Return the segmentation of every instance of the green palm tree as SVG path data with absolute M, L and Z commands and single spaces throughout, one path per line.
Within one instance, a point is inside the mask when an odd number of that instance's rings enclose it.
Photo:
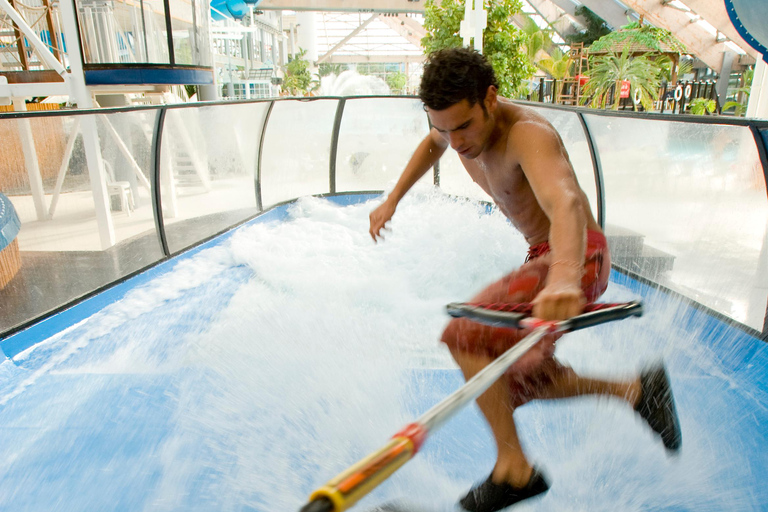
M 557 81 L 556 102 L 559 97 L 563 86 L 563 80 L 570 76 L 570 71 L 573 60 L 569 55 L 563 52 L 558 48 L 554 48 L 550 57 L 540 59 L 536 63 L 540 68 L 544 70 Z
M 531 62 L 535 62 L 538 52 L 544 48 L 546 39 L 547 39 L 546 35 L 530 17 L 526 17 L 522 32 L 526 34 L 527 38 L 526 44 L 525 44 L 528 56 Z
M 559 80 L 563 80 L 569 76 L 570 69 L 573 59 L 567 54 L 558 49 L 552 50 L 551 57 L 541 59 L 536 63 L 554 78 Z
M 658 99 L 659 79 L 659 72 L 657 66 L 648 58 L 648 54 L 635 57 L 629 55 L 628 47 L 625 47 L 620 56 L 612 52 L 606 56 L 596 58 L 590 66 L 590 78 L 584 88 L 584 103 L 588 102 L 594 108 L 605 108 L 611 88 L 615 86 L 617 92 L 614 96 L 613 110 L 618 110 L 620 99 L 618 92 L 622 81 L 626 80 L 630 82 L 631 90 L 640 92 L 640 101 L 646 111 L 653 110 L 653 101 Z

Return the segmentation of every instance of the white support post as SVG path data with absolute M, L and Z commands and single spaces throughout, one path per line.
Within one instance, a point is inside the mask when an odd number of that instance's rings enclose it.
M 318 60 L 317 43 L 317 34 L 316 13 L 313 11 L 298 11 L 296 14 L 296 21 L 301 26 L 301 30 L 297 34 L 298 39 L 297 44 L 300 49 L 307 50 L 304 59 L 310 63 L 310 67 L 314 68 Z M 273 61 L 274 66 L 278 65 Z
M 746 117 L 753 118 L 768 119 L 768 66 L 764 59 L 757 59 L 747 108 Z
M 76 139 L 80 132 L 80 119 L 76 117 L 69 137 L 57 178 L 57 182 L 53 194 L 49 212 L 49 218 L 53 218 L 63 184 L 64 179 L 66 175 Z
M 109 204 L 104 167 L 102 159 L 95 117 L 90 115 L 81 117 L 81 131 L 85 152 L 101 245 L 102 249 L 106 249 L 115 245 L 115 234 Z M 69 58 L 71 73 L 70 79 L 72 94 L 79 108 L 93 108 L 93 100 L 86 86 L 81 51 L 79 34 L 77 28 L 76 17 L 73 0 L 61 0 L 59 4 L 63 28 L 69 51 Z
M 37 218 L 40 221 L 47 220 L 46 203 L 34 138 L 29 119 L 23 118 L 17 120 L 18 131 L 21 142 L 26 168 L 28 176 Z M 15 111 L 25 111 L 27 110 L 24 98 L 13 97 L 13 102 Z
M 12 105 L 12 96 L 11 89 L 8 85 L 7 78 L 4 76 L 0 76 L 0 106 L 8 106 Z
M 149 181 L 144 175 L 140 167 L 114 127 L 109 120 L 106 115 L 102 115 L 101 118 L 109 134 L 110 134 L 117 145 L 119 150 L 131 165 L 138 180 L 151 195 L 151 187 Z

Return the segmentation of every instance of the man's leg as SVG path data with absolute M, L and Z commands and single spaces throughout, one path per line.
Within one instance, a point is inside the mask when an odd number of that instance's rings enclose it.
M 640 377 L 624 381 L 613 381 L 594 379 L 582 377 L 569 367 L 560 365 L 550 378 L 549 382 L 543 385 L 536 393 L 535 399 L 556 399 L 576 397 L 586 395 L 607 395 L 616 397 L 626 402 L 633 407 L 637 405 L 642 391 Z
M 627 402 L 660 437 L 669 454 L 680 450 L 682 437 L 673 396 L 667 373 L 662 364 L 646 369 L 638 378 L 624 381 L 613 381 L 585 378 L 580 376 L 570 368 L 561 365 L 553 358 L 543 363 L 536 387 L 531 395 L 531 399 L 557 399 L 588 395 L 604 395 L 613 396 Z
M 530 479 L 533 469 L 522 450 L 517 434 L 513 416 L 514 410 L 512 406 L 508 386 L 503 378 L 498 380 L 478 398 L 477 402 L 493 433 L 497 447 L 497 462 L 492 474 L 493 481 L 497 483 L 506 482 L 516 487 L 524 487 Z M 461 369 L 466 380 L 470 379 L 493 360 L 488 356 L 466 353 L 451 347 L 452 356 Z

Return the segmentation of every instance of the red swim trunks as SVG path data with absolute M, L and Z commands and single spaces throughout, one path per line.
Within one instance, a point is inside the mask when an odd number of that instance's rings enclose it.
M 532 301 L 544 287 L 551 260 L 548 241 L 530 247 L 526 261 L 521 267 L 489 286 L 469 302 L 518 304 Z M 547 335 L 524 356 L 510 367 L 506 375 L 510 386 L 512 405 L 519 406 L 534 398 L 537 389 L 554 380 L 559 374 L 570 370 L 554 358 L 555 342 L 563 334 Z M 526 336 L 531 331 L 486 326 L 461 318 L 451 320 L 441 338 L 451 349 L 485 356 L 495 359 Z M 588 302 L 594 302 L 607 288 L 610 271 L 610 257 L 605 236 L 600 232 L 588 231 L 585 259 L 585 271 L 581 285 Z

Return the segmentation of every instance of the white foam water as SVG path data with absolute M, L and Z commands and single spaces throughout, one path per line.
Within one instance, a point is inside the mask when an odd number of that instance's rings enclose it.
M 0 368 L 8 380 L 0 389 L 6 438 L 0 452 L 0 507 L 16 510 L 245 510 L 261 512 L 298 510 L 313 489 L 385 442 L 391 435 L 462 382 L 446 348 L 437 341 L 446 322 L 445 303 L 469 299 L 485 285 L 523 263 L 527 244 L 499 213 L 486 214 L 484 205 L 452 198 L 430 187 L 419 187 L 403 200 L 383 240 L 375 245 L 368 234 L 368 214 L 378 201 L 345 207 L 318 198 L 302 198 L 290 207 L 287 221 L 246 225 L 219 246 L 204 250 L 85 321 L 36 346 Z M 613 400 L 589 398 L 527 405 L 515 414 L 530 459 L 543 466 L 554 484 L 546 497 L 519 505 L 519 510 L 628 511 L 663 510 L 760 510 L 763 495 L 755 486 L 749 458 L 766 434 L 729 415 L 728 389 L 758 409 L 766 404 L 766 390 L 752 388 L 691 329 L 682 329 L 683 306 L 662 298 L 646 301 L 646 316 L 573 333 L 559 343 L 558 356 L 582 373 L 624 379 L 651 361 L 664 357 L 671 372 L 684 432 L 684 453 L 672 460 L 627 406 Z M 426 443 L 424 451 L 358 506 L 362 511 L 388 499 L 404 499 L 417 509 L 448 511 L 474 481 L 484 479 L 494 464 L 493 440 L 473 405 Z M 613 283 L 603 300 L 622 301 L 638 297 Z M 754 437 L 728 435 L 737 426 Z

